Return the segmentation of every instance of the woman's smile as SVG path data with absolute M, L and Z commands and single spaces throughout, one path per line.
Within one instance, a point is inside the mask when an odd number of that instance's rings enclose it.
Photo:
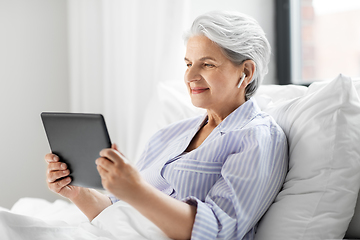
M 208 90 L 209 90 L 209 88 L 195 87 L 193 88 L 191 88 L 191 93 L 194 94 L 199 94 L 204 92 Z

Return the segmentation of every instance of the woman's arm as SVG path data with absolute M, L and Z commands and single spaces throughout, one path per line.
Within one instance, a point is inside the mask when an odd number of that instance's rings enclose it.
M 167 195 L 145 182 L 138 191 L 139 196 L 134 196 L 128 203 L 130 204 L 156 225 L 169 237 L 173 239 L 191 239 L 192 228 L 195 220 L 196 211 L 196 207 L 173 198 Z
M 111 204 L 110 199 L 106 196 L 93 189 L 88 189 L 70 185 L 71 183 L 71 178 L 67 176 L 71 173 L 67 168 L 66 164 L 60 161 L 59 157 L 53 154 L 49 153 L 45 157 L 46 162 L 48 163 L 47 170 L 47 180 L 48 188 L 52 191 L 70 200 L 87 216 L 90 221 L 98 215 L 102 211 Z
M 106 208 L 112 204 L 110 198 L 105 195 L 93 189 L 84 188 L 80 188 L 80 192 L 78 196 L 76 198 L 70 199 L 87 217 L 91 222 L 97 215 L 98 215 Z
M 190 239 L 193 225 L 195 220 L 196 211 L 196 207 L 175 199 L 163 193 L 146 182 L 135 168 L 130 164 L 126 160 L 113 146 L 113 149 L 105 149 L 99 154 L 103 157 L 97 159 L 98 170 L 102 178 L 102 183 L 105 189 L 106 189 L 120 199 L 130 204 L 142 214 L 156 225 L 169 237 L 175 239 Z

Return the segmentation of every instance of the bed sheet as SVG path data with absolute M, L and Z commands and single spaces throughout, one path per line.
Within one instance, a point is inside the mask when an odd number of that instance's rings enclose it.
M 1 239 L 6 240 L 34 239 L 43 240 L 47 239 L 58 240 L 89 240 L 96 239 L 101 240 L 130 239 L 128 240 L 152 239 L 165 240 L 169 239 L 151 222 L 144 217 L 136 210 L 129 205 L 121 201 L 114 204 L 107 208 L 102 212 L 90 223 L 83 213 L 73 204 L 62 200 L 58 200 L 53 203 L 48 202 L 42 199 L 26 198 L 22 198 L 9 210 L 0 207 L 0 225 Z

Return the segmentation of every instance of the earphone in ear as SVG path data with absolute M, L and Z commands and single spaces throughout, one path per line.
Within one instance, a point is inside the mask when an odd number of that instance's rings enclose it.
M 239 83 L 237 87 L 240 88 L 241 84 L 242 84 L 246 76 L 245 72 L 244 74 L 243 72 L 242 78 L 241 78 Z

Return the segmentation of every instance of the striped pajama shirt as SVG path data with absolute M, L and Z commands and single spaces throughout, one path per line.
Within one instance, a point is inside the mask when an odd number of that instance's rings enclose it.
M 274 200 L 282 186 L 288 167 L 288 149 L 286 136 L 282 130 L 268 114 L 261 112 L 255 101 L 250 99 L 230 114 L 218 125 L 198 148 L 190 152 L 184 152 L 197 132 L 207 120 L 207 115 L 185 120 L 172 124 L 156 133 L 150 140 L 136 166 L 146 180 L 161 191 L 175 198 L 197 206 L 197 211 L 191 239 L 254 239 L 257 223 Z

